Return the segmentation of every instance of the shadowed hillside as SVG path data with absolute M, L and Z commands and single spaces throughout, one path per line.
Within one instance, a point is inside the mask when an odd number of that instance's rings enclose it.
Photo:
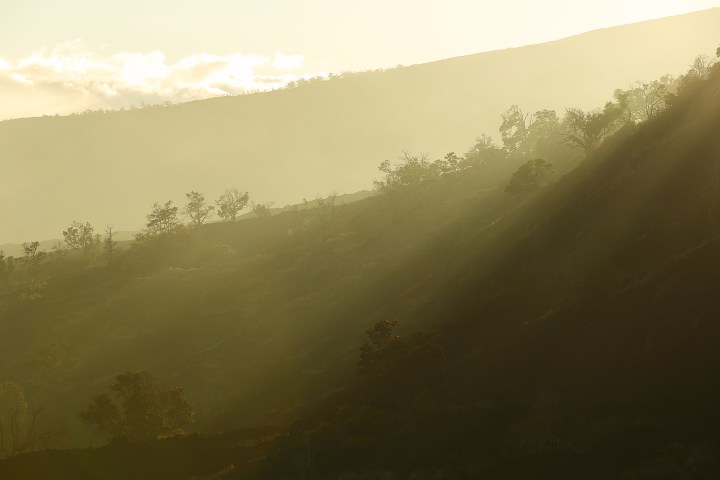
M 610 98 L 614 89 L 634 82 L 682 72 L 691 58 L 715 43 L 720 9 L 699 13 L 603 30 L 547 44 L 476 55 L 386 71 L 353 75 L 276 92 L 116 113 L 17 120 L 0 123 L 0 171 L 7 180 L 0 194 L 0 216 L 3 220 L 1 243 L 56 237 L 70 221 L 81 218 L 99 225 L 112 224 L 122 230 L 137 230 L 138 220 L 153 202 L 168 198 L 177 199 L 192 188 L 214 196 L 234 183 L 261 201 L 274 200 L 280 205 L 296 202 L 306 195 L 365 190 L 376 175 L 375 165 L 407 148 L 439 156 L 481 133 L 496 133 L 498 116 L 512 104 L 519 104 L 531 112 L 539 108 L 590 107 Z
M 394 302 L 417 276 L 423 277 L 443 260 L 427 254 L 436 236 L 468 214 L 480 225 L 488 225 L 503 210 L 516 205 L 503 191 L 516 160 L 479 166 L 454 185 L 464 193 L 448 205 L 450 183 L 416 197 L 372 197 L 352 204 L 288 210 L 268 218 L 205 225 L 153 243 L 136 245 L 124 251 L 111 268 L 100 263 L 89 265 L 79 254 L 53 255 L 35 281 L 30 273 L 16 273 L 14 282 L 0 286 L 0 346 L 7 360 L 0 365 L 0 378 L 25 378 L 35 399 L 43 403 L 52 398 L 50 415 L 66 429 L 58 444 L 70 447 L 96 441 L 90 429 L 81 426 L 78 415 L 98 388 L 119 371 L 145 369 L 184 385 L 197 409 L 196 429 L 207 431 L 276 422 L 287 423 L 307 404 L 343 386 L 356 359 L 358 338 L 376 312 L 395 308 Z M 482 199 L 487 201 L 467 211 L 466 199 Z
M 242 222 L 211 224 L 138 243 L 111 263 L 86 263 L 78 256 L 50 257 L 43 270 L 19 270 L 14 283 L 6 282 L 0 314 L 0 348 L 9 360 L 0 364 L 0 377 L 24 379 L 29 398 L 50 400 L 49 416 L 65 426 L 65 445 L 92 442 L 92 434 L 75 416 L 117 371 L 147 369 L 184 387 L 197 409 L 197 430 L 230 430 L 245 425 L 279 425 L 232 436 L 192 437 L 128 445 L 117 441 L 104 449 L 26 454 L 0 462 L 0 474 L 23 472 L 59 479 L 85 464 L 104 470 L 138 458 L 148 468 L 124 468 L 117 478 L 153 478 L 167 461 L 182 478 L 307 478 L 414 479 L 543 478 L 637 479 L 714 478 L 720 470 L 718 322 L 717 290 L 720 283 L 720 140 L 720 65 L 701 78 L 688 74 L 664 111 L 644 123 L 626 122 L 567 174 L 517 194 L 509 187 L 528 164 L 510 156 L 393 189 L 390 176 L 379 187 L 383 194 L 337 208 L 326 204 Z M 169 452 L 183 456 L 184 470 L 178 470 Z M 408 165 L 430 171 L 434 166 L 416 162 Z M 187 458 L 187 450 L 205 453 L 196 459 Z
M 303 471 L 321 475 L 362 472 L 358 478 L 379 478 L 380 472 L 393 471 L 393 478 L 619 478 L 638 479 L 715 478 L 720 470 L 720 439 L 717 434 L 720 356 L 716 347 L 720 327 L 716 295 L 720 280 L 719 179 L 720 69 L 716 68 L 710 81 L 698 86 L 657 120 L 621 131 L 572 173 L 507 217 L 496 238 L 488 238 L 486 231 L 477 231 L 469 244 L 484 246 L 475 254 L 469 249 L 446 250 L 446 267 L 413 286 L 413 295 L 427 298 L 420 308 L 410 308 L 386 318 L 402 323 L 442 322 L 438 329 L 385 333 L 393 324 L 375 324 L 357 365 L 366 372 L 353 389 L 338 398 L 335 410 L 325 411 L 307 423 L 285 459 L 303 457 L 303 442 L 312 444 L 313 465 Z M 447 237 L 440 245 L 455 243 Z

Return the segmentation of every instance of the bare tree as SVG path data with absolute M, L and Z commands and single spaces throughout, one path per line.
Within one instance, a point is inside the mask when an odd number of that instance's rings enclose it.
M 603 110 L 596 110 L 587 112 L 576 108 L 568 109 L 564 121 L 564 125 L 566 130 L 564 136 L 564 142 L 573 147 L 583 148 L 587 155 L 596 148 L 604 137 L 608 135 L 615 128 L 616 122 L 622 115 L 622 109 L 616 104 L 608 102 Z
M 107 226 L 105 232 L 104 247 L 108 265 L 110 265 L 113 263 L 115 251 L 116 243 L 118 243 L 113 240 L 116 233 L 113 229 L 113 226 Z
M 644 100 L 645 112 L 645 119 L 648 120 L 654 117 L 666 108 L 666 99 L 670 91 L 670 86 L 672 85 L 673 81 L 672 77 L 666 75 L 655 81 L 648 83 L 644 83 L 638 86 Z
M 186 194 L 188 201 L 183 210 L 183 213 L 190 219 L 192 224 L 196 226 L 201 226 L 210 215 L 215 208 L 214 206 L 207 206 L 204 195 L 198 192 L 192 191 Z
M 31 452 L 46 447 L 51 439 L 60 432 L 49 428 L 45 424 L 45 409 L 41 407 L 32 408 L 28 405 L 22 388 L 14 382 L 1 382 L 0 387 L 0 459 L 23 453 Z
M 216 201 L 217 209 L 217 215 L 224 221 L 235 221 L 238 214 L 241 211 L 246 207 L 249 201 L 249 197 L 247 192 L 240 192 L 236 187 L 231 189 L 227 189 Z
M 716 61 L 707 55 L 698 55 L 690 66 L 691 67 L 689 73 L 703 79 L 708 77 Z

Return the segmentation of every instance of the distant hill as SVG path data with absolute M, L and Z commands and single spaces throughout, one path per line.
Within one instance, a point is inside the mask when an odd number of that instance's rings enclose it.
M 0 246 L 0 250 L 5 256 L 10 257 L 10 256 L 18 258 L 24 256 L 24 250 L 22 244 L 4 244 Z M 41 241 L 37 251 L 51 252 L 56 244 L 62 242 L 62 238 L 55 238 L 53 239 Z M 120 232 L 113 233 L 113 237 L 116 241 L 121 242 L 132 240 L 136 232 L 122 231 Z
M 297 202 L 307 194 L 347 193 L 369 188 L 381 161 L 396 158 L 404 148 L 436 156 L 468 148 L 479 133 L 495 134 L 501 113 L 514 103 L 531 112 L 541 108 L 596 107 L 612 96 L 613 89 L 628 86 L 631 82 L 684 72 L 696 54 L 713 53 L 718 42 L 719 8 L 702 12 L 597 31 L 550 43 L 475 55 L 380 72 L 365 73 L 269 93 L 212 99 L 175 106 L 106 114 L 25 119 L 0 122 L 0 171 L 4 180 L 0 194 L 1 242 L 19 242 L 55 237 L 75 218 L 101 226 L 110 223 L 122 230 L 137 230 L 154 201 L 183 200 L 186 192 L 197 189 L 214 198 L 225 188 L 236 185 L 259 201 L 274 201 L 279 205 Z

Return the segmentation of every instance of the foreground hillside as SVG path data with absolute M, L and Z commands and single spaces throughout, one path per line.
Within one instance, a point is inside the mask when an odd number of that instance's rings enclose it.
M 444 255 L 444 265 L 414 285 L 411 296 L 425 301 L 382 318 L 369 335 L 358 361 L 359 380 L 347 391 L 338 395 L 332 407 L 312 412 L 273 459 L 268 477 L 292 478 L 290 472 L 301 471 L 310 478 L 340 478 L 351 471 L 363 478 L 500 478 L 621 478 L 638 479 L 715 478 L 720 472 L 720 439 L 717 435 L 720 355 L 715 345 L 720 334 L 718 319 L 720 182 L 718 178 L 720 111 L 720 70 L 716 67 L 711 80 L 695 88 L 655 121 L 621 130 L 569 175 L 503 219 L 504 226 L 489 239 L 486 228 L 473 231 L 465 248 L 450 248 L 457 240 L 446 236 L 435 248 Z M 401 325 L 440 322 L 440 326 L 410 333 L 392 328 L 397 319 Z
M 711 80 L 695 87 L 662 116 L 642 126 L 624 128 L 566 177 L 504 218 L 500 229 L 488 239 L 487 229 L 476 229 L 467 241 L 471 248 L 450 248 L 457 240 L 447 236 L 436 246 L 446 263 L 413 286 L 412 296 L 425 301 L 382 318 L 369 333 L 358 363 L 359 380 L 348 391 L 338 394 L 331 408 L 313 410 L 274 457 L 267 477 L 290 478 L 298 470 L 309 477 L 342 478 L 352 472 L 360 478 L 612 478 L 646 479 L 715 478 L 720 472 L 720 440 L 717 436 L 720 356 L 716 347 L 720 326 L 716 295 L 718 290 L 720 187 L 718 176 L 720 112 L 720 70 L 716 67 Z M 392 327 L 395 321 L 439 326 L 409 333 Z
M 271 93 L 210 100 L 169 107 L 64 118 L 22 119 L 0 123 L 0 159 L 3 177 L 14 179 L 0 191 L 0 216 L 3 220 L 2 243 L 56 238 L 71 221 L 82 218 L 96 225 L 113 225 L 120 230 L 138 230 L 138 221 L 153 202 L 168 198 L 179 200 L 184 192 L 197 189 L 213 197 L 234 184 L 259 201 L 275 201 L 279 205 L 299 202 L 303 197 L 332 192 L 347 193 L 367 189 L 375 176 L 375 166 L 406 148 L 438 157 L 482 133 L 496 135 L 499 115 L 514 103 L 531 112 L 542 108 L 595 107 L 611 97 L 614 89 L 684 71 L 691 58 L 715 44 L 720 8 L 704 12 L 599 31 L 551 43 L 378 72 L 359 74 Z
M 480 166 L 451 185 L 445 182 L 412 197 L 380 196 L 345 205 L 329 204 L 310 209 L 296 209 L 265 218 L 205 225 L 117 252 L 111 265 L 76 252 L 50 255 L 37 274 L 19 264 L 11 279 L 0 283 L 0 347 L 4 359 L 0 366 L 0 378 L 22 383 L 32 405 L 46 405 L 49 423 L 62 425 L 63 434 L 53 441 L 60 446 L 80 446 L 100 441 L 77 415 L 101 392 L 118 372 L 146 369 L 168 382 L 183 386 L 196 409 L 195 430 L 216 432 L 248 425 L 289 424 L 307 405 L 343 387 L 352 376 L 362 333 L 374 319 L 403 306 L 395 303 L 414 282 L 436 270 L 445 260 L 431 253 L 436 237 L 466 218 L 481 226 L 494 222 L 503 210 L 515 208 L 518 201 L 503 191 L 518 161 L 510 160 Z

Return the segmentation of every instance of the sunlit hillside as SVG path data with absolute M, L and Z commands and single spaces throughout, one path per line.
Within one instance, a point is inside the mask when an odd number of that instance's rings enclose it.
M 712 52 L 720 22 L 720 9 L 599 31 L 547 44 L 489 53 L 372 73 L 354 74 L 272 93 L 200 101 L 182 105 L 116 113 L 14 120 L 0 123 L 0 172 L 6 180 L 0 193 L 0 216 L 3 220 L 0 244 L 57 238 L 64 227 L 75 219 L 99 225 L 112 225 L 121 230 L 137 230 L 153 201 L 181 200 L 185 192 L 196 189 L 212 197 L 235 184 L 259 201 L 274 201 L 279 206 L 332 192 L 349 193 L 369 188 L 381 160 L 394 159 L 405 149 L 439 158 L 447 152 L 461 149 L 473 138 L 484 133 L 497 137 L 500 114 L 514 103 L 531 112 L 543 108 L 596 107 L 612 97 L 614 88 L 625 88 L 633 82 L 653 80 L 664 74 L 681 74 L 695 55 Z

